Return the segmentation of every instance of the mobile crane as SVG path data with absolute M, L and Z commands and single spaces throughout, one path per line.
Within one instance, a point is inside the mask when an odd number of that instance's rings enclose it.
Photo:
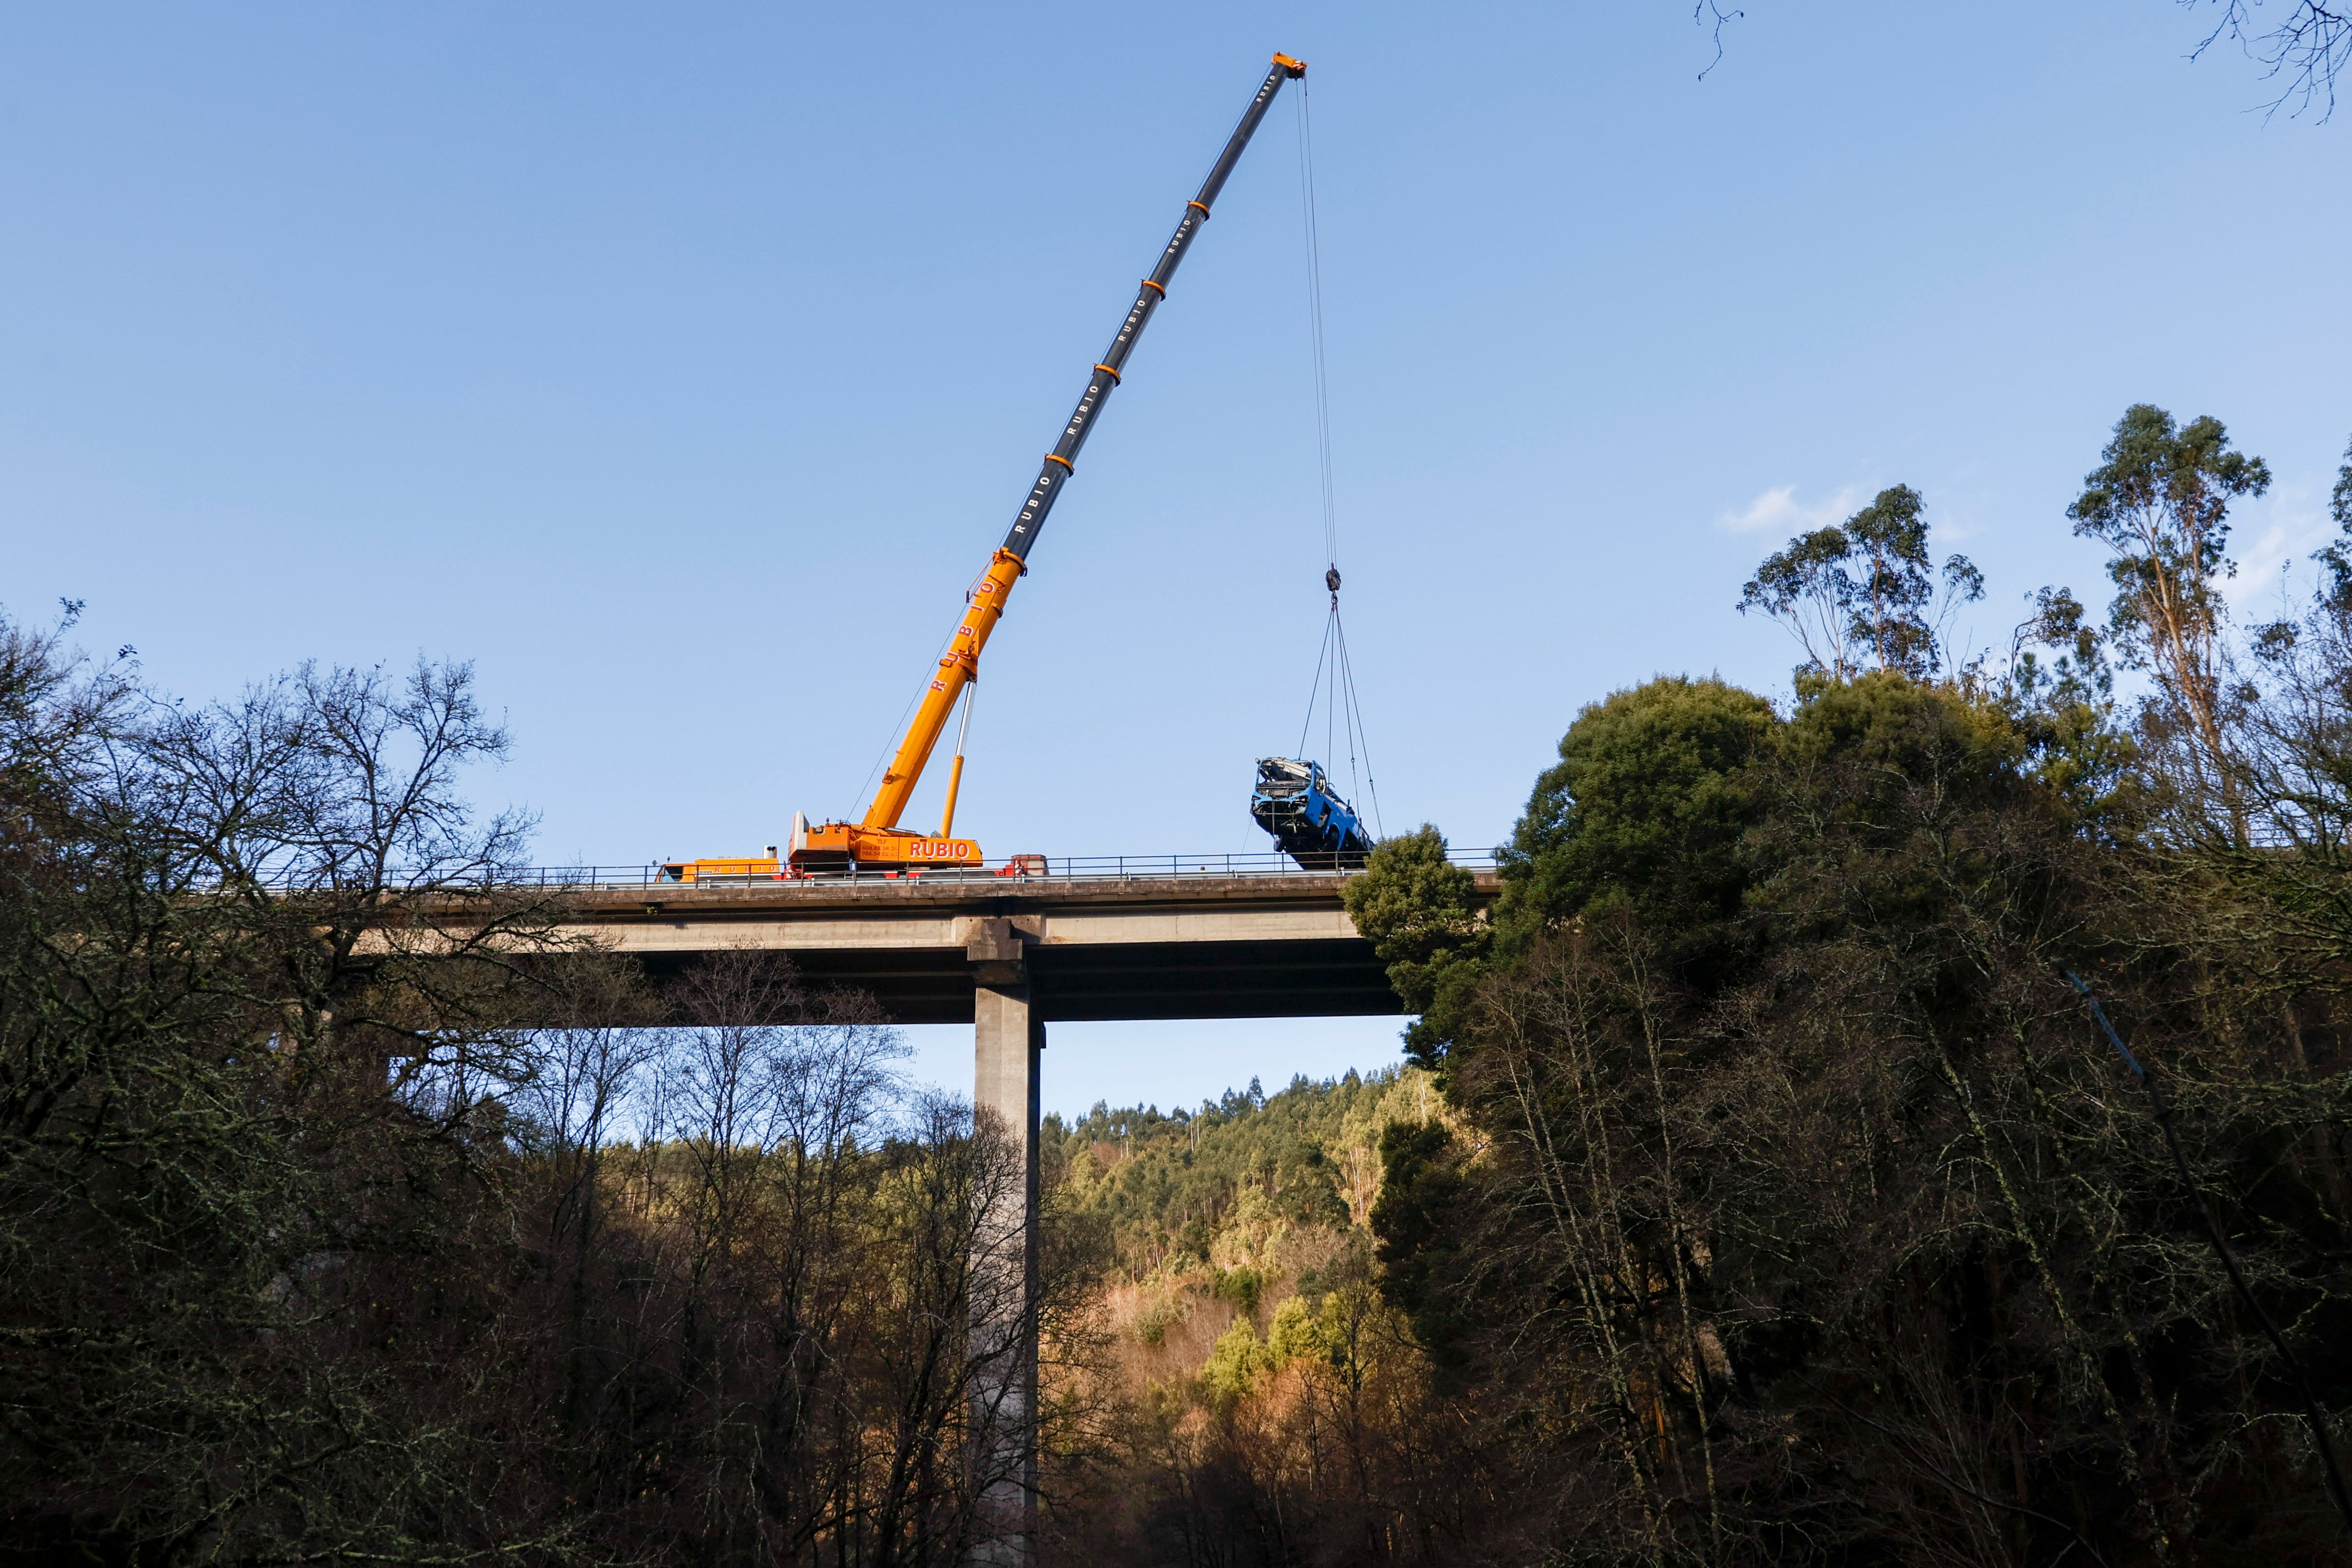
M 1101 361 L 1095 363 L 1086 388 L 1000 547 L 966 592 L 966 610 L 868 808 L 859 821 L 811 824 L 796 811 L 788 849 L 781 864 L 772 849 L 764 857 L 666 862 L 659 873 L 664 880 L 688 882 L 803 876 L 872 867 L 889 874 L 940 868 L 980 869 L 984 859 L 977 841 L 951 836 L 978 662 L 1057 497 L 1075 473 L 1075 461 L 1111 391 L 1119 384 L 1125 363 L 1236 163 L 1285 81 L 1304 77 L 1306 63 L 1279 53 L 1196 197 L 1192 198 Z M 960 696 L 966 702 L 938 832 L 927 833 L 898 825 Z M 1021 856 L 1008 869 L 1027 868 L 1040 857 Z

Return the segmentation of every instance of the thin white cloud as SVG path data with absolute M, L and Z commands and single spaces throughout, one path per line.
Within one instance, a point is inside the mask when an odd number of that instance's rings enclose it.
M 1764 490 L 1744 510 L 1724 513 L 1718 519 L 1718 526 L 1734 532 L 1779 532 L 1793 535 L 1843 521 L 1860 507 L 1865 495 L 1864 487 L 1854 484 L 1843 486 L 1823 501 L 1810 505 L 1797 500 L 1795 485 L 1786 485 Z
M 2264 514 L 2259 521 L 2242 517 L 2235 521 L 2232 541 L 2238 570 L 2225 591 L 2235 618 L 2247 625 L 2296 614 L 2314 580 L 2307 558 L 2334 537 L 2334 526 L 2314 486 L 2279 485 L 2265 498 Z

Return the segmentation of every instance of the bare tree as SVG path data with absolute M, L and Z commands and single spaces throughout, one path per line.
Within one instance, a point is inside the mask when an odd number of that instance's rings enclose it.
M 2190 54 L 2196 58 L 2225 37 L 2237 42 L 2265 68 L 2265 78 L 2284 84 L 2269 106 L 2273 112 L 2292 103 L 2294 114 L 2318 105 L 2322 122 L 2333 115 L 2336 79 L 2352 57 L 2352 10 L 2326 0 L 2288 0 L 2288 10 L 2272 26 L 2264 26 L 2255 15 L 2261 0 L 2179 0 L 2184 7 L 2194 10 L 2211 3 L 2220 12 L 2211 28 Z
M 0 899 L 0 1237 L 5 1271 L 0 1477 L 19 1530 L 116 1542 L 130 1555 L 251 1557 L 418 1553 L 421 1527 L 461 1550 L 562 1535 L 481 1460 L 479 1417 L 452 1406 L 452 1384 L 493 1377 L 482 1317 L 417 1309 L 420 1288 L 466 1294 L 504 1145 L 496 1092 L 517 1081 L 513 1005 L 532 985 L 516 966 L 552 923 L 509 894 L 436 905 L 460 845 L 494 862 L 515 842 L 512 827 L 468 830 L 453 777 L 496 737 L 473 711 L 463 671 L 423 674 L 404 696 L 378 682 L 279 681 L 239 706 L 191 711 L 141 692 L 121 667 L 89 672 L 48 635 L 0 625 L 0 785 L 6 892 Z M 421 1093 L 394 1094 L 377 1063 L 398 1054 L 464 1069 Z M 438 844 L 423 874 L 397 883 L 388 873 L 416 846 Z

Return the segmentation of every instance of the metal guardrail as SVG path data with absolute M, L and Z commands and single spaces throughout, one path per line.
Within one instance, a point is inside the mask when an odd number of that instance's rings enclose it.
M 487 879 L 499 885 L 579 889 L 583 892 L 676 890 L 687 886 L 840 885 L 909 882 L 925 884 L 1080 883 L 1150 880 L 1356 874 L 1359 868 L 1344 866 L 1306 867 L 1281 852 L 1220 853 L 1089 856 L 1014 856 L 972 867 L 944 867 L 901 871 L 870 869 L 808 873 L 783 872 L 703 877 L 690 883 L 663 878 L 659 861 L 634 866 L 588 865 L 513 869 Z M 1448 863 L 1474 871 L 1496 869 L 1493 851 L 1449 850 Z

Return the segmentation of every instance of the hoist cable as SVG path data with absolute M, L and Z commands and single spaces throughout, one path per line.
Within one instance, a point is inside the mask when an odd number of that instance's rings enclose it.
M 1342 727 L 1347 737 L 1351 799 L 1361 790 L 1369 793 L 1377 831 L 1384 834 L 1372 766 L 1339 604 L 1336 488 L 1332 455 L 1327 352 L 1319 252 L 1319 228 L 1312 151 L 1310 97 L 1303 79 L 1297 101 L 1303 235 L 1306 254 L 1309 337 L 1317 422 L 1317 450 L 1329 608 L 1298 747 L 1304 755 L 1318 702 L 1323 705 L 1328 724 L 1324 758 L 1335 758 Z
M 1322 287 L 1319 264 L 1319 237 L 1311 147 L 1311 115 L 1305 78 L 1300 79 L 1300 92 L 1297 97 L 1304 234 L 1307 264 L 1311 350 L 1318 424 L 1318 450 L 1327 562 L 1337 569 L 1337 534 L 1335 492 L 1331 449 Z

